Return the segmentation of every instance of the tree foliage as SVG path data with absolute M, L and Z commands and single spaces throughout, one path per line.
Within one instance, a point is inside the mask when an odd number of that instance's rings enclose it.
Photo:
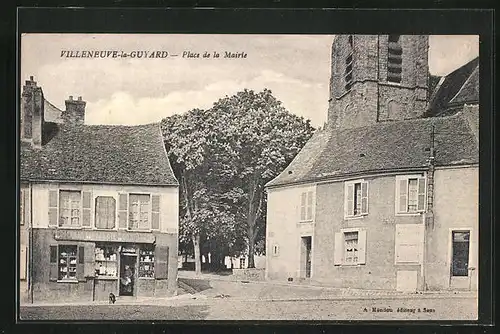
M 243 236 L 249 253 L 249 267 L 253 267 L 256 241 L 259 236 L 262 241 L 265 234 L 265 222 L 266 200 L 264 185 L 279 174 L 291 161 L 310 137 L 314 130 L 309 121 L 289 113 L 273 95 L 270 90 L 265 89 L 257 94 L 251 90 L 244 90 L 230 97 L 222 98 L 207 110 L 194 109 L 183 115 L 175 115 L 165 119 L 163 125 L 166 146 L 175 172 L 180 182 L 181 203 L 180 236 L 181 242 L 197 241 L 193 239 L 202 235 L 208 238 L 217 238 L 226 242 L 233 252 L 241 251 L 241 236 Z M 264 252 L 263 241 L 258 244 L 259 252 Z

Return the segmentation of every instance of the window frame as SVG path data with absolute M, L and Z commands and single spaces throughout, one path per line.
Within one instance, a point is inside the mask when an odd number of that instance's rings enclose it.
M 118 230 L 118 223 L 119 225 L 118 216 L 118 205 L 119 205 L 117 197 L 115 194 L 97 192 L 93 194 L 92 199 L 93 199 L 92 203 L 93 203 L 92 207 L 93 211 L 94 211 L 92 216 L 93 222 L 91 222 L 92 229 L 100 231 L 114 231 Z M 115 224 L 114 228 L 110 229 L 103 228 L 97 227 L 97 199 L 100 197 L 109 197 L 113 198 L 115 202 L 115 206 L 114 219 Z
M 61 244 L 57 244 L 57 277 L 57 283 L 77 283 L 79 282 L 78 277 L 78 267 L 80 256 L 79 252 L 80 248 L 79 244 L 77 243 L 59 243 Z M 60 275 L 60 264 L 61 254 L 60 256 L 61 250 L 61 246 L 66 247 L 67 247 L 71 246 L 76 248 L 76 254 L 74 257 L 76 258 L 75 277 L 73 278 L 60 278 L 59 273 Z M 69 258 L 68 256 L 65 258 Z
M 340 234 L 341 238 L 341 247 L 335 244 L 334 252 L 342 249 L 342 256 L 339 263 L 338 254 L 334 254 L 334 266 L 341 267 L 357 267 L 361 266 L 366 265 L 367 261 L 367 230 L 362 228 L 345 228 L 335 233 L 335 243 L 336 243 L 340 240 L 337 240 L 337 235 Z M 352 233 L 357 232 L 357 255 L 358 260 L 355 262 L 345 262 L 345 247 L 346 249 L 345 241 L 346 243 L 345 234 L 348 233 Z
M 344 181 L 344 220 L 350 220 L 363 218 L 369 215 L 369 182 L 364 179 L 358 179 L 354 180 Z M 357 197 L 356 194 L 356 184 L 360 184 L 360 196 L 361 202 L 359 203 L 360 209 L 360 213 L 354 213 L 355 211 L 356 205 L 355 205 Z M 352 203 L 352 209 L 353 215 L 349 215 L 350 207 L 348 195 L 349 186 L 353 186 Z M 363 184 L 366 184 L 366 210 L 364 213 L 362 207 L 363 197 L 364 199 L 363 192 Z
M 427 212 L 427 175 L 424 171 L 424 173 L 404 175 L 397 175 L 395 179 L 395 216 L 418 216 L 426 212 Z M 416 178 L 417 182 L 417 190 L 416 195 L 417 211 L 408 211 L 409 201 L 409 181 Z M 405 181 L 406 187 L 406 206 L 405 204 L 406 211 L 400 211 L 401 199 L 401 189 L 400 185 L 401 181 Z M 419 198 L 420 194 L 419 189 L 420 179 L 423 179 L 424 185 L 424 190 L 423 209 L 418 209 Z
M 302 189 L 300 192 L 299 204 L 298 209 L 298 219 L 299 223 L 310 223 L 314 222 L 315 218 L 316 196 L 316 192 L 314 187 L 310 187 L 312 188 Z M 302 198 L 305 194 L 305 202 L 303 206 L 302 202 Z M 304 220 L 302 217 L 302 208 L 304 208 Z M 310 208 L 311 216 L 307 216 Z
M 476 236 L 475 235 L 475 229 L 472 227 L 459 227 L 455 228 L 449 228 L 448 235 L 448 254 L 447 258 L 449 274 L 450 279 L 453 278 L 458 278 L 467 277 L 469 278 L 473 276 L 472 272 L 473 270 L 477 271 L 477 264 L 474 257 L 476 256 L 473 246 L 477 247 L 477 244 L 475 240 Z M 469 243 L 468 266 L 468 271 L 467 276 L 454 276 L 452 271 L 453 261 L 453 232 L 469 232 Z
M 83 217 L 83 192 L 85 192 L 81 189 L 71 188 L 59 188 L 57 192 L 57 210 L 58 214 L 57 219 L 57 228 L 62 229 L 82 229 L 83 227 L 82 223 Z M 79 222 L 78 226 L 66 225 L 61 225 L 61 214 L 62 206 L 60 200 L 61 202 L 61 192 L 78 192 L 80 196 L 79 209 L 79 217 L 78 215 Z
M 152 213 L 153 215 L 152 206 L 152 198 L 153 194 L 149 192 L 128 192 L 126 193 L 127 197 L 127 226 L 126 231 L 137 232 L 149 232 L 153 231 L 152 226 Z M 130 226 L 131 219 L 130 218 L 130 211 L 131 201 L 130 199 L 131 195 L 138 195 L 140 196 L 145 195 L 149 196 L 149 210 L 148 217 L 149 227 L 146 229 L 131 229 Z M 120 223 L 118 222 L 117 226 Z

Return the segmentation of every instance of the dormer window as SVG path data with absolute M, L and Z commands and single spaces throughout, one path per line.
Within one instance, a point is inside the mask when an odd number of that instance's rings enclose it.
M 400 35 L 389 35 L 388 40 L 388 50 L 387 73 L 387 81 L 395 83 L 401 83 L 402 69 L 402 48 L 400 42 Z
M 352 72 L 353 70 L 353 36 L 349 34 L 348 41 L 349 45 L 349 49 L 348 54 L 345 60 L 345 71 L 344 76 L 345 82 L 345 86 L 346 92 L 350 90 L 352 86 L 353 76 Z

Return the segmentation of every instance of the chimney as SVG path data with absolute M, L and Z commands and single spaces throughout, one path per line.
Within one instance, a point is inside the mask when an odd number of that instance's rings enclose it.
M 31 141 L 34 146 L 41 147 L 43 139 L 44 115 L 44 100 L 42 88 L 38 87 L 32 76 L 30 76 L 30 80 L 26 80 L 25 84 L 23 87 L 21 102 L 21 139 L 24 140 Z
M 86 102 L 82 100 L 80 95 L 77 100 L 73 99 L 73 96 L 69 96 L 69 98 L 65 101 L 66 109 L 62 114 L 62 117 L 65 124 L 80 125 L 84 125 L 85 114 L 85 110 Z

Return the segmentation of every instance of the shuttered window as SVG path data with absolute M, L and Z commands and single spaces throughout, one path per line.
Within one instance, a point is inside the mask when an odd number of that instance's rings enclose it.
M 400 42 L 400 35 L 389 35 L 388 40 L 388 48 L 387 71 L 387 81 L 395 83 L 401 83 L 402 75 L 402 48 Z
M 397 213 L 416 213 L 425 211 L 426 191 L 426 180 L 424 177 L 412 176 L 401 176 L 396 178 L 396 209 Z
M 116 217 L 116 200 L 111 196 L 97 196 L 95 202 L 95 214 L 96 228 L 101 229 L 114 229 L 116 224 L 115 225 Z
M 345 218 L 367 215 L 368 213 L 368 182 L 362 181 L 351 181 L 345 183 Z
M 334 265 L 358 265 L 366 263 L 366 230 L 350 229 L 348 230 L 342 230 L 339 232 L 335 233 L 334 246 Z
M 77 227 L 81 226 L 81 204 L 82 204 L 80 191 L 66 190 L 61 190 L 59 193 L 59 226 L 64 227 Z
M 311 190 L 307 191 L 305 191 L 301 193 L 301 197 L 300 202 L 301 200 L 300 209 L 300 221 L 312 221 L 313 219 L 314 207 L 314 192 Z
M 150 195 L 146 194 L 129 194 L 129 230 L 147 230 L 151 229 L 151 206 Z

